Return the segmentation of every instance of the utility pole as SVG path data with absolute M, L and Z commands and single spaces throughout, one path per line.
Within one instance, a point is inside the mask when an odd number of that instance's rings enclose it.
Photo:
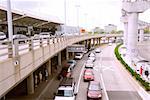
M 7 15 L 8 29 L 8 33 L 9 41 L 12 41 L 13 31 L 12 19 L 11 6 L 11 1 L 9 0 L 7 0 Z

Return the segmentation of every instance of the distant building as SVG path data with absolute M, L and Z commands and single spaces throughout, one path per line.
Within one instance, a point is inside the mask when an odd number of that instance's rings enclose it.
M 57 28 L 57 33 L 60 32 L 65 35 L 79 35 L 80 29 L 80 28 L 76 26 L 72 26 L 60 25 L 61 26 Z
M 104 32 L 104 29 L 102 29 L 99 27 L 95 27 L 93 30 L 94 33 L 100 33 Z
M 117 26 L 112 24 L 107 24 L 109 25 L 105 26 L 105 31 L 106 33 L 110 33 L 114 31 L 117 31 Z

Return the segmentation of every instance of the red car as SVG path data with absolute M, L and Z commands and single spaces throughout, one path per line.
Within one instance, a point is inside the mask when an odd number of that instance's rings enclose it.
M 85 68 L 83 77 L 84 81 L 93 81 L 94 80 L 94 76 L 93 71 L 92 69 L 86 69 Z
M 100 84 L 100 82 L 95 81 L 91 81 L 88 86 L 87 95 L 87 100 L 101 100 L 102 96 L 102 90 Z

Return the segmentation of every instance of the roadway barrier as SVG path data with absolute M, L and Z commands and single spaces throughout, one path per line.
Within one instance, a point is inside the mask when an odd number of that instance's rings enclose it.
M 44 39 L 40 39 L 34 40 L 36 39 L 32 39 L 24 40 L 28 42 L 23 43 L 19 43 L 20 41 L 24 41 L 22 40 L 18 40 L 14 41 L 14 44 L 8 41 L 7 43 L 0 42 L 0 54 L 1 52 L 0 61 L 0 98 L 4 95 L 14 87 L 27 77 L 40 66 L 46 61 L 62 50 L 66 48 L 66 47 L 78 42 L 94 38 L 109 37 L 120 37 L 123 35 L 117 34 L 109 34 L 107 35 L 90 35 L 74 36 L 64 37 L 66 36 L 60 37 L 55 37 Z M 4 59 L 1 58 L 6 58 Z

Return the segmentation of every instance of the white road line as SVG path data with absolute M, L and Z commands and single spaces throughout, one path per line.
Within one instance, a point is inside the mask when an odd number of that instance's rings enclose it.
M 100 74 L 102 84 L 104 93 L 106 97 L 106 100 L 109 100 L 108 93 L 107 95 L 106 89 L 104 84 L 104 80 L 103 79 L 102 74 Z
M 82 75 L 84 70 L 85 64 L 86 63 L 84 63 L 81 70 L 79 78 L 76 89 L 76 93 L 78 93 L 79 89 L 79 87 Z
M 107 95 L 106 89 L 104 83 L 104 81 L 102 75 L 102 62 L 101 53 L 100 55 L 100 60 L 99 58 L 100 62 L 99 60 L 100 64 L 99 62 L 100 65 L 99 70 L 100 74 L 100 78 L 102 85 L 104 93 L 106 97 L 106 100 L 109 100 L 108 93 Z

